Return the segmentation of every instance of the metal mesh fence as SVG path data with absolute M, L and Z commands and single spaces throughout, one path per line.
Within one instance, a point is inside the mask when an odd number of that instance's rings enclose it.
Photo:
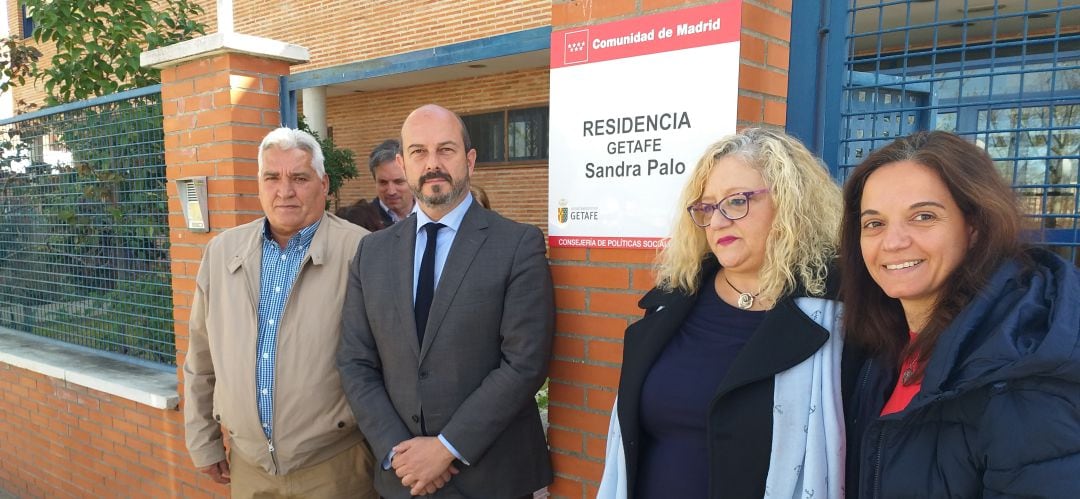
M 1080 180 L 1080 4 L 1059 0 L 989 0 L 889 1 L 853 0 L 848 3 L 849 26 L 838 163 L 841 179 L 871 151 L 883 146 L 898 136 L 925 129 L 947 130 L 968 138 L 989 152 L 1002 175 L 1012 183 L 1018 195 L 1032 238 L 1080 264 Z
M 0 326 L 163 364 L 175 364 L 167 202 L 160 92 L 156 86 L 104 98 L 52 108 L 0 122 Z

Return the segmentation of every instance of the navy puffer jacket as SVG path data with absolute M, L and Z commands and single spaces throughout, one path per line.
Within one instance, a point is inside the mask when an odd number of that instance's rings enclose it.
M 848 408 L 849 446 L 847 496 L 864 498 L 955 497 L 959 498 L 1024 497 L 1080 498 L 1080 273 L 1074 265 L 1042 249 L 1029 251 L 1034 269 L 1012 262 L 1004 264 L 993 276 L 986 287 L 957 317 L 941 337 L 927 365 L 920 391 L 903 411 L 882 417 L 878 415 L 896 383 L 896 364 L 868 359 L 860 373 L 852 406 Z

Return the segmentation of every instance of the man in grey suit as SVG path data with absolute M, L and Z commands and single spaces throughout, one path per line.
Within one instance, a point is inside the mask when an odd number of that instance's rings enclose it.
M 402 155 L 398 157 L 419 205 L 415 215 L 361 240 L 349 277 L 343 312 L 343 331 L 338 363 L 346 396 L 380 464 L 376 473 L 376 490 L 387 499 L 433 494 L 437 497 L 525 498 L 552 482 L 551 464 L 534 396 L 546 377 L 554 324 L 553 290 L 542 231 L 535 227 L 510 221 L 474 203 L 468 187 L 476 156 L 462 120 L 449 110 L 429 104 L 411 113 L 402 127 Z

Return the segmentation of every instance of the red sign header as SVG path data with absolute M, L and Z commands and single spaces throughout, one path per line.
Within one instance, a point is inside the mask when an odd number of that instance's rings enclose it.
M 740 37 L 741 15 L 741 0 L 730 0 L 725 2 L 596 25 L 556 31 L 552 33 L 550 68 L 557 68 L 665 52 L 738 41 Z

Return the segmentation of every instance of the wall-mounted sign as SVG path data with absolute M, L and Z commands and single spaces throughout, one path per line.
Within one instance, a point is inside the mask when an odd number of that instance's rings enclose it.
M 739 46 L 741 1 L 731 1 L 602 24 L 552 32 L 550 82 L 549 245 L 555 247 L 631 248 L 654 249 L 663 245 L 674 219 L 676 199 L 696 161 L 708 145 L 735 131 L 738 88 Z

